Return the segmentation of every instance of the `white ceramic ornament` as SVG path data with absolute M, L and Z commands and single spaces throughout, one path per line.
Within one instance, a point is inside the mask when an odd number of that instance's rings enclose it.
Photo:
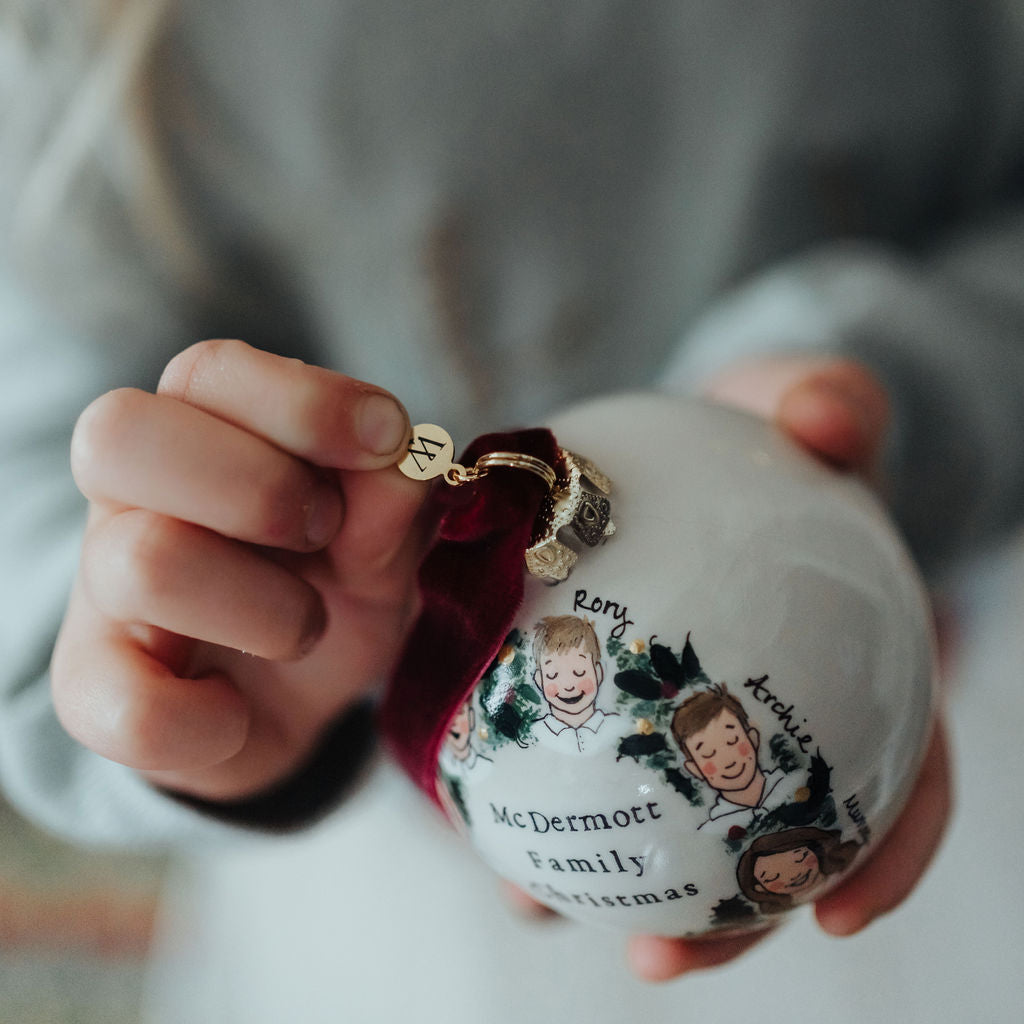
M 568 581 L 552 586 L 529 577 L 516 624 L 493 664 L 451 721 L 438 763 L 438 791 L 453 820 L 495 870 L 559 913 L 598 925 L 673 937 L 759 927 L 799 904 L 814 900 L 869 856 L 905 804 L 927 741 L 933 692 L 933 651 L 928 604 L 912 563 L 877 500 L 856 479 L 829 470 L 756 418 L 703 403 L 632 394 L 582 405 L 550 424 L 559 445 L 585 455 L 613 481 L 614 537 L 581 555 Z

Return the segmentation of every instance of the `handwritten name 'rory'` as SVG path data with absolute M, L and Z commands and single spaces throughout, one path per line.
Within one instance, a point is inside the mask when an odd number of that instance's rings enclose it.
M 624 634 L 627 626 L 635 624 L 633 620 L 629 619 L 627 606 L 616 601 L 602 598 L 598 596 L 591 597 L 586 589 L 580 588 L 575 591 L 573 606 L 573 611 L 588 611 L 596 614 L 611 615 L 616 622 L 609 635 L 619 640 Z

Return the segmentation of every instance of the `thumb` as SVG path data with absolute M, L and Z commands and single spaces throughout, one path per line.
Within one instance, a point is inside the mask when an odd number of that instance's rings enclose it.
M 870 474 L 880 454 L 889 420 L 889 404 L 884 388 L 874 375 L 860 364 L 844 360 L 833 360 L 818 366 L 796 379 L 779 397 L 775 418 L 780 428 L 813 453 L 838 468 Z
M 880 451 L 889 420 L 888 398 L 881 383 L 870 370 L 858 362 L 836 357 L 782 355 L 740 360 L 719 373 L 705 385 L 704 395 L 715 401 L 740 408 L 773 422 L 798 443 L 822 460 L 838 468 L 861 472 L 870 477 Z

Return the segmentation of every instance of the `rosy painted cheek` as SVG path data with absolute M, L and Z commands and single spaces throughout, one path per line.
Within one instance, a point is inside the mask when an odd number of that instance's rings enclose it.
M 748 744 L 744 743 L 739 746 L 738 751 L 740 758 L 746 758 L 750 756 L 752 752 L 752 748 Z
M 717 767 L 715 763 L 711 762 L 705 762 L 702 766 L 702 771 L 705 777 L 712 777 L 717 774 Z

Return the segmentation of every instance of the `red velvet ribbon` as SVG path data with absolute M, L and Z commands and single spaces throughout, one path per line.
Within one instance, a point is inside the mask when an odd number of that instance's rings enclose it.
M 524 595 L 524 554 L 531 540 L 534 522 L 548 490 L 542 478 L 521 469 L 495 468 L 477 481 L 457 487 L 437 484 L 430 500 L 440 518 L 436 541 L 422 563 L 419 576 L 423 609 L 411 632 L 381 708 L 380 727 L 400 764 L 421 789 L 437 802 L 436 775 L 439 752 L 452 716 L 493 662 L 513 625 Z M 459 460 L 467 468 L 488 452 L 511 451 L 532 455 L 554 467 L 558 450 L 554 436 L 543 428 L 486 435 L 473 442 Z

